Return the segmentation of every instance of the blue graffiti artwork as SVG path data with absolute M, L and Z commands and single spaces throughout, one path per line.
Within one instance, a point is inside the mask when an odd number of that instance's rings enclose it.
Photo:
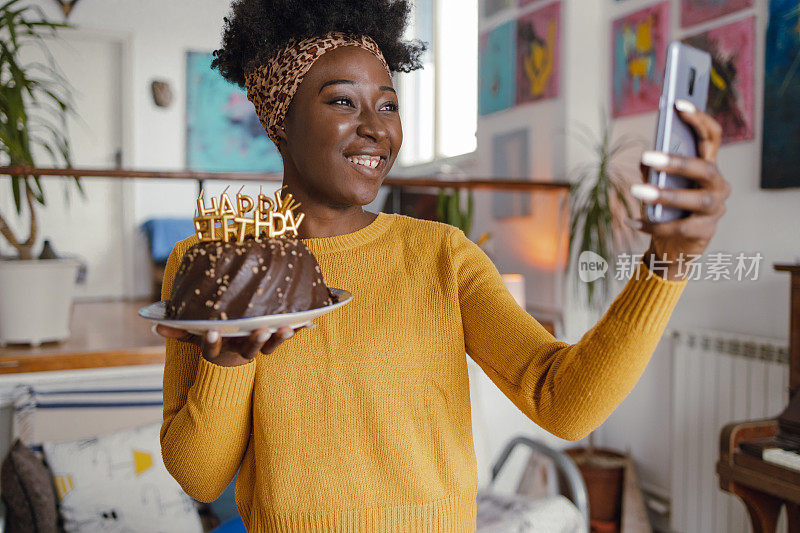
M 761 188 L 783 188 L 800 186 L 800 151 L 798 147 L 800 143 L 800 0 L 771 0 L 769 6 L 769 22 L 767 31 L 765 53 L 765 77 Z
M 516 60 L 516 24 L 512 21 L 501 25 L 480 37 L 479 52 L 479 114 L 484 115 L 513 107 L 515 98 Z
M 282 160 L 276 147 L 269 139 L 258 119 L 253 106 L 246 96 L 246 91 L 224 80 L 218 71 L 211 69 L 212 54 L 204 52 L 187 52 L 186 103 L 186 148 L 187 168 L 196 171 L 223 172 L 282 172 Z

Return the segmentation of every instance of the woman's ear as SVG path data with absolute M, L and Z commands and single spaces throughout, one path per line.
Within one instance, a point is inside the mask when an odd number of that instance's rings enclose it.
M 280 140 L 287 141 L 287 137 L 286 130 L 285 126 L 281 126 L 281 127 L 277 132 L 277 136 L 278 136 Z
M 286 131 L 283 125 L 277 132 L 278 141 L 277 146 L 279 153 L 283 153 L 282 146 L 285 146 L 288 141 Z

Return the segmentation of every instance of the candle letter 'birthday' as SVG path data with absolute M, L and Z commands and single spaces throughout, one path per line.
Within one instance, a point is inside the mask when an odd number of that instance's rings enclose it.
M 260 193 L 255 201 L 250 197 L 237 193 L 235 205 L 224 191 L 219 199 L 211 197 L 211 207 L 206 206 L 202 190 L 197 200 L 197 209 L 198 215 L 194 217 L 194 226 L 197 237 L 201 242 L 218 241 L 230 242 L 235 239 L 237 243 L 242 244 L 247 234 L 252 234 L 257 242 L 261 242 L 262 236 L 269 238 L 284 236 L 298 237 L 298 230 L 304 218 L 303 212 L 296 215 L 294 211 L 302 204 L 296 202 L 291 193 L 281 197 L 284 187 L 275 192 L 274 199 Z M 219 231 L 215 230 L 219 225 Z

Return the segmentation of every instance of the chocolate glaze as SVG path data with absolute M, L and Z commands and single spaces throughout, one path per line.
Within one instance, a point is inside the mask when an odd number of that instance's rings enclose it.
M 308 248 L 298 239 L 282 237 L 257 241 L 249 235 L 242 244 L 221 242 L 199 242 L 187 250 L 177 271 L 166 309 L 167 318 L 182 320 L 233 319 L 309 310 L 331 304 L 337 299 L 326 286 L 316 259 Z

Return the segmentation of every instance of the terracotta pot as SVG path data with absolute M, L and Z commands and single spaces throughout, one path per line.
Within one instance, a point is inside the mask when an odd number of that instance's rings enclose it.
M 610 522 L 619 523 L 621 515 L 625 455 L 612 450 L 596 448 L 592 457 L 587 459 L 585 448 L 572 448 L 565 451 L 576 463 L 586 483 L 589 502 L 590 518 L 594 521 Z

